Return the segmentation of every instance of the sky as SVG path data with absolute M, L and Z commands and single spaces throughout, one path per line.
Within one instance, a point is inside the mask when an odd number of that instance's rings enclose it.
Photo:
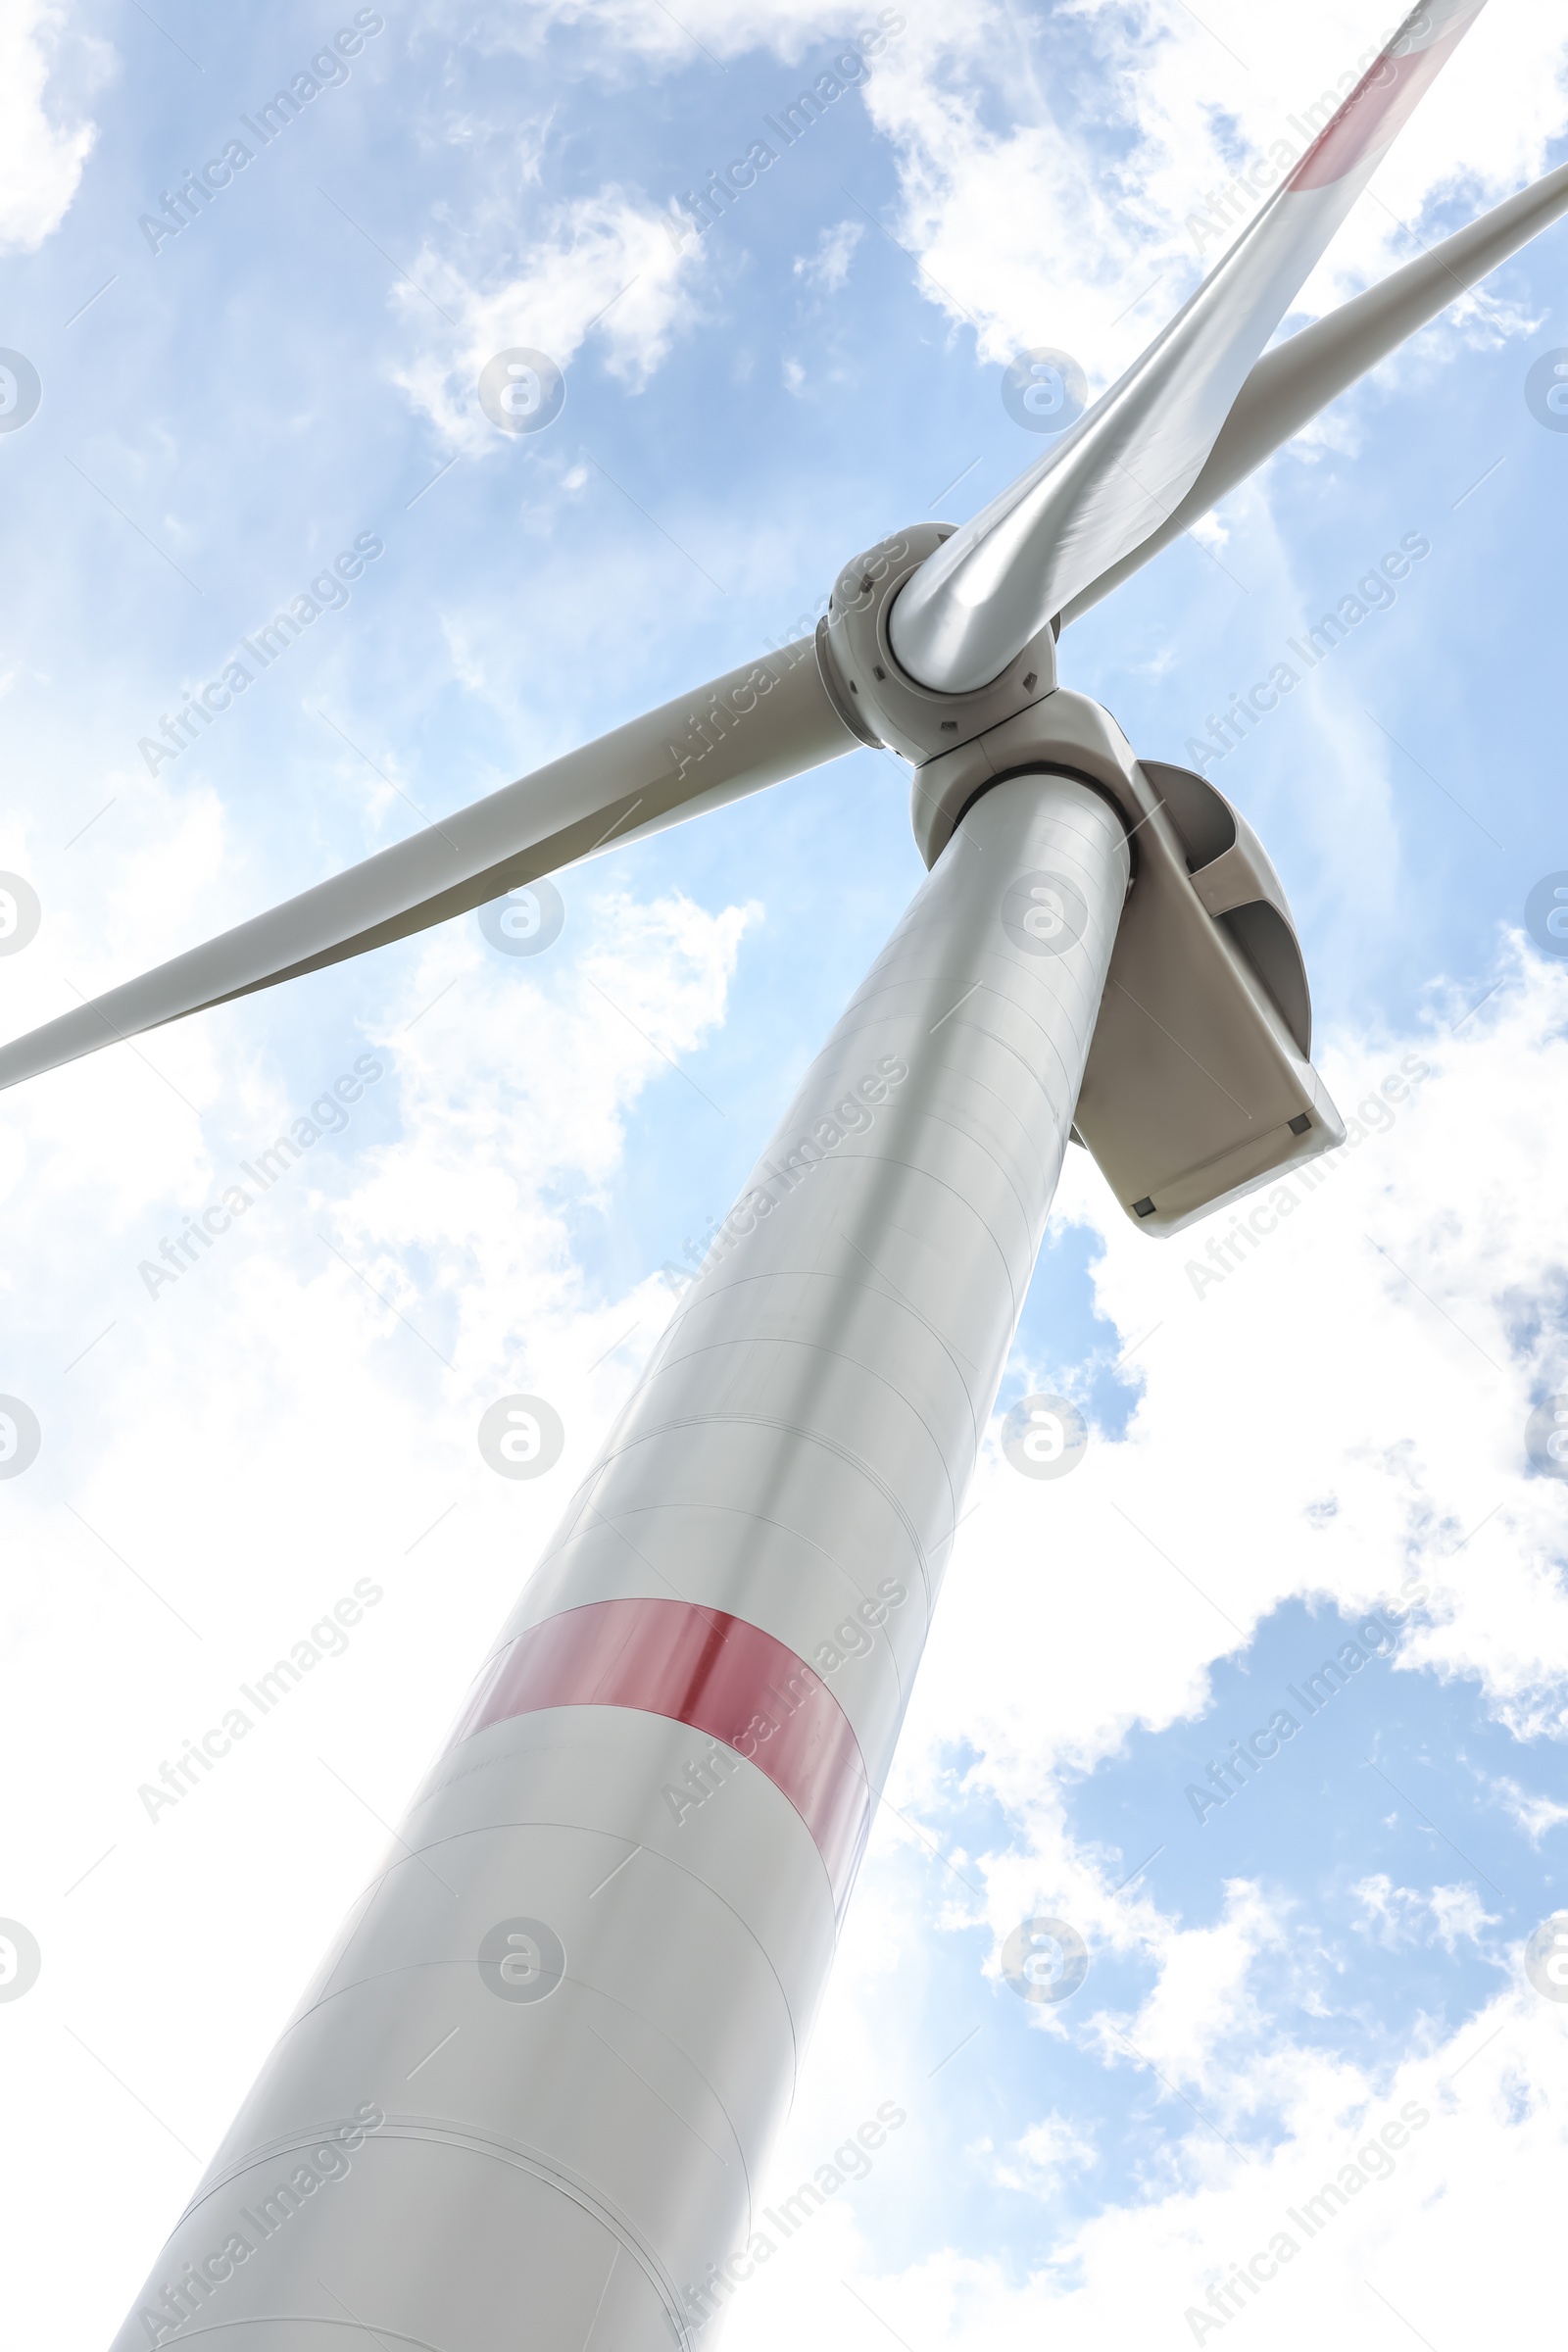
M 1568 225 L 1559 224 L 1354 390 L 1206 521 L 1062 636 L 1062 682 L 1104 701 L 1143 755 L 1205 767 L 1258 829 L 1292 896 L 1315 996 L 1315 1057 L 1351 1135 L 1323 1185 L 1243 1240 L 1228 1217 L 1151 1243 L 1072 1152 L 773 2181 L 786 2194 L 889 2101 L 906 2122 L 734 2301 L 733 2352 L 1209 2342 L 1456 2347 L 1555 2317 L 1568 2016 L 1537 1932 L 1568 1904 L 1568 1488 L 1544 1442 L 1567 1391 L 1568 948 L 1544 918 L 1568 858 L 1559 722 L 1568 439 L 1545 396 L 1568 353 Z M 0 35 L 0 450 L 7 624 L 0 660 L 0 1038 L 8 1039 L 811 624 L 847 556 L 913 520 L 964 521 L 1041 450 L 1002 397 L 1008 363 L 1049 347 L 1103 390 L 1198 282 L 1244 216 L 1236 174 L 1394 22 L 1366 0 L 1262 13 L 1237 0 L 877 10 L 707 0 L 248 12 L 20 2 Z M 0 1891 L 0 2198 L 26 2259 L 0 2288 L 0 2352 L 105 2341 L 452 1720 L 472 1673 L 675 1304 L 673 1289 L 921 877 L 899 762 L 866 751 L 560 876 L 560 936 L 519 957 L 470 918 L 76 1063 L 0 1102 L 0 1742 L 7 1797 Z M 1493 0 L 1308 284 L 1288 332 L 1568 156 L 1568 35 L 1547 0 Z M 172 1810 L 137 1791 L 359 1584 L 376 1592 L 337 1653 Z M 177 758 L 159 731 L 260 623 L 357 549 L 353 585 Z M 360 1090 L 252 1214 L 170 1281 L 160 1250 L 340 1079 Z M 847 48 L 862 73 L 724 219 L 698 232 L 680 203 Z M 1346 598 L 1364 615 L 1246 741 L 1218 752 L 1209 721 Z M 548 1398 L 564 1434 L 548 1476 L 497 1478 L 476 1442 L 485 1408 L 518 1391 Z M 1000 1442 L 1004 1412 L 1039 1394 L 1072 1400 L 1090 1439 L 1070 1476 L 1020 1477 Z M 564 398 L 540 431 L 499 430 L 477 393 L 488 361 L 518 346 L 547 355 Z M 1020 1929 L 1044 1919 L 1083 1944 L 1083 1980 L 1060 2000 L 1018 1996 Z M 265 143 L 244 120 L 355 25 L 353 61 Z M 168 190 L 238 140 L 250 157 L 175 234 L 156 222 Z M 1209 1769 L 1284 1710 L 1297 1728 L 1220 1802 Z M 1285 2216 L 1348 2165 L 1355 2192 L 1311 2237 Z M 1226 2281 L 1283 2231 L 1300 2242 L 1246 2299 Z M 1421 545 L 1391 602 L 1355 591 L 1388 552 Z M 1349 1644 L 1359 1662 L 1314 1706 L 1302 1687 Z

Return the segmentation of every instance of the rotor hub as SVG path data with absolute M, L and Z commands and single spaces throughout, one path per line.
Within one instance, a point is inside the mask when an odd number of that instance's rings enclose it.
M 967 693 L 948 694 L 921 685 L 902 667 L 892 650 L 887 622 L 898 592 L 957 527 L 943 523 L 917 523 L 852 559 L 840 573 L 816 634 L 818 661 L 827 690 L 844 720 L 865 744 L 892 749 L 916 767 L 958 748 L 1051 695 L 1056 684 L 1054 631 L 1049 625 L 1038 632 L 995 679 Z

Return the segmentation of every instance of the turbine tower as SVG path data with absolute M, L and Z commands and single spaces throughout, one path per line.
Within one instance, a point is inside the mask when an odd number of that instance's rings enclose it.
M 1323 320 L 1260 356 L 1395 135 L 1484 2 L 1436 0 L 1412 13 L 1286 180 L 1145 355 L 1014 484 L 965 527 L 914 526 L 849 562 L 814 637 L 733 671 L 0 1051 L 0 1085 L 444 921 L 562 867 L 873 743 L 912 765 L 911 818 L 929 876 L 789 1105 L 465 1702 L 450 1740 L 138 2292 L 115 2352 L 215 2337 L 251 2352 L 340 2352 L 353 2341 L 462 2352 L 690 2352 L 747 2275 L 767 2151 L 792 2092 L 1070 1139 L 1086 1144 L 1135 1225 L 1163 1236 L 1345 1139 L 1310 1058 L 1310 996 L 1285 892 L 1252 829 L 1200 775 L 1138 757 L 1106 710 L 1056 682 L 1058 631 L 1188 526 L 1362 373 L 1568 208 L 1564 167 Z

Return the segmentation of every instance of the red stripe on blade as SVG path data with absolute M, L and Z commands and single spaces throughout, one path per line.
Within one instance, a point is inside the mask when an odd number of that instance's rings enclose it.
M 454 1735 L 453 1745 L 505 1719 L 557 1706 L 589 1705 L 629 1707 L 679 1721 L 728 1745 L 767 1775 L 794 1806 L 814 1838 L 829 1876 L 836 1909 L 843 1907 L 869 1827 L 870 1795 L 863 1760 L 849 1720 L 818 1675 L 784 1644 L 743 1619 L 670 1598 L 623 1598 L 591 1603 L 543 1621 L 513 1641 L 486 1671 Z
M 1284 183 L 1295 191 L 1327 186 L 1349 176 L 1375 149 L 1388 145 L 1403 125 L 1480 11 L 1481 0 L 1455 24 L 1442 30 L 1428 46 L 1394 55 L 1384 51 L 1337 112 Z

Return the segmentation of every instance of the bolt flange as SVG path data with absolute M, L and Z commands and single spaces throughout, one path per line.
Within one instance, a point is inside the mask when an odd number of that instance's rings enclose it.
M 1053 693 L 1056 682 L 1054 635 L 1049 624 L 1031 639 L 998 678 L 973 691 L 952 696 L 924 687 L 903 670 L 891 649 L 887 618 L 901 587 L 957 526 L 921 522 L 884 541 L 847 564 L 835 584 L 827 614 L 817 627 L 817 655 L 828 691 L 848 725 L 866 742 L 887 746 L 917 767 L 970 741 Z

